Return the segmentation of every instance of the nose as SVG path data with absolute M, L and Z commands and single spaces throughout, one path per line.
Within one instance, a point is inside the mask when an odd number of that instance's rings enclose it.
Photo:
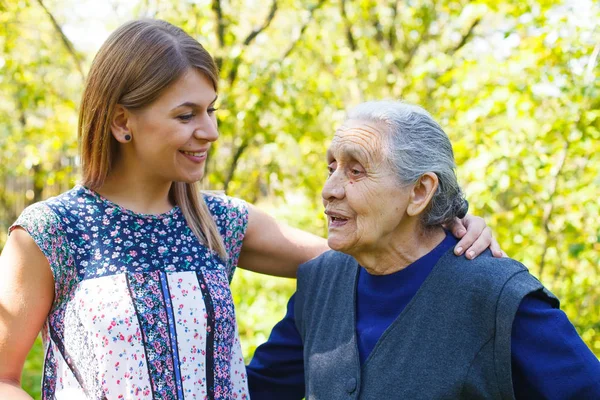
M 193 134 L 196 139 L 211 142 L 213 142 L 217 140 L 219 136 L 216 119 L 211 118 L 209 115 L 205 114 L 200 120 L 198 124 L 195 128 Z
M 322 190 L 322 197 L 325 202 L 342 199 L 345 195 L 344 182 L 343 174 L 338 169 L 331 174 L 325 183 Z

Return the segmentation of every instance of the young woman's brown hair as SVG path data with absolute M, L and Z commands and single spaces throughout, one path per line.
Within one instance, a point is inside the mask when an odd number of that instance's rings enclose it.
M 144 108 L 158 98 L 165 89 L 191 68 L 195 68 L 211 81 L 216 92 L 218 85 L 218 69 L 210 54 L 194 39 L 179 28 L 161 20 L 136 20 L 123 25 L 108 38 L 97 54 L 92 64 L 82 97 L 78 130 L 81 152 L 83 185 L 95 190 L 104 183 L 118 154 L 118 143 L 111 133 L 111 122 L 115 106 L 120 105 L 131 110 Z M 227 258 L 224 244 L 217 227 L 195 183 L 172 182 L 170 195 L 175 204 L 179 206 L 190 228 L 202 243 L 214 251 L 223 259 Z

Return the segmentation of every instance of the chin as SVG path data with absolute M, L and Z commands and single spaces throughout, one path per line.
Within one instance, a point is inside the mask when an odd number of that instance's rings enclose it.
M 333 250 L 345 253 L 347 253 L 348 248 L 348 244 L 346 241 L 338 239 L 340 238 L 333 237 L 329 237 L 328 240 L 328 246 Z
M 188 184 L 192 184 L 200 182 L 202 179 L 202 177 L 195 179 L 180 179 L 176 181 L 179 182 L 180 182 Z
M 204 177 L 204 171 L 200 171 L 202 172 L 191 174 L 184 174 L 179 176 L 177 180 L 176 178 L 175 181 L 187 183 L 195 183 L 201 181 Z

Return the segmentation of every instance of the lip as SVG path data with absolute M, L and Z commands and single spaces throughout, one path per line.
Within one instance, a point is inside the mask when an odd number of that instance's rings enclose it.
M 205 161 L 206 160 L 208 151 L 208 147 L 203 149 L 185 150 L 179 150 L 180 154 L 181 154 L 185 157 L 191 161 L 195 163 L 201 163 Z M 200 154 L 200 155 L 189 154 L 189 153 L 193 153 Z
M 333 228 L 341 227 L 347 224 L 350 218 L 347 216 L 337 211 L 331 210 L 325 210 L 325 214 L 328 216 L 328 220 L 329 224 L 328 225 L 330 229 Z
M 349 219 L 349 217 L 342 213 L 338 211 L 329 209 L 327 209 L 323 212 L 327 215 L 331 217 L 347 219 Z

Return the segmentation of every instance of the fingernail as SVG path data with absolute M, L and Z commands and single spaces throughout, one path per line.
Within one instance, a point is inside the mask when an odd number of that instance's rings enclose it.
M 462 247 L 459 247 L 455 249 L 455 253 L 456 255 L 460 255 L 462 253 L 463 249 Z
M 472 259 L 476 256 L 475 255 L 474 251 L 469 251 L 468 254 L 468 258 Z
M 462 235 L 466 234 L 466 231 L 461 229 L 461 230 L 458 231 L 458 235 L 462 236 Z

